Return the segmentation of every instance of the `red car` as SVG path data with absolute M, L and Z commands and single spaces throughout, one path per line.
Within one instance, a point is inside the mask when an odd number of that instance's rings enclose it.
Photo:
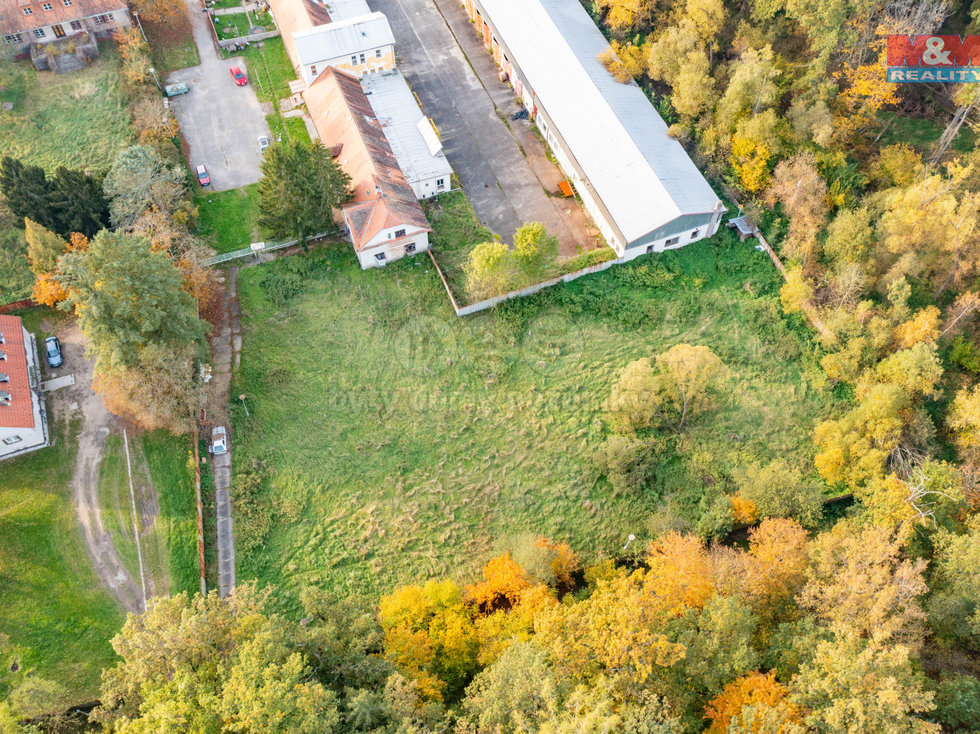
M 248 82 L 246 75 L 242 71 L 239 66 L 234 66 L 230 68 L 230 73 L 235 81 L 236 85 L 241 86 L 245 86 Z
M 202 187 L 210 185 L 210 177 L 204 164 L 197 165 L 196 172 L 199 183 Z

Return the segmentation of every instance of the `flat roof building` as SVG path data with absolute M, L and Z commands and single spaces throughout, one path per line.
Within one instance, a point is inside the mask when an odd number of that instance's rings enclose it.
M 452 169 L 444 153 L 438 136 L 429 119 L 425 117 L 412 91 L 400 71 L 394 71 L 368 76 L 362 79 L 362 87 L 374 111 L 376 117 L 406 179 L 419 199 L 429 198 L 449 189 Z
M 626 258 L 685 245 L 716 233 L 724 206 L 680 144 L 668 135 L 667 127 L 636 82 L 619 83 L 597 58 L 611 47 L 581 4 L 574 0 L 465 0 L 466 9 L 498 64 L 507 73 L 518 97 L 523 101 L 606 240 L 620 256 Z
M 335 68 L 327 68 L 303 94 L 306 103 L 320 139 L 327 148 L 334 150 L 335 160 L 351 179 L 352 201 L 343 206 L 343 215 L 362 268 L 381 266 L 392 260 L 429 249 L 428 234 L 431 229 L 412 188 L 401 169 L 376 114 L 356 77 Z

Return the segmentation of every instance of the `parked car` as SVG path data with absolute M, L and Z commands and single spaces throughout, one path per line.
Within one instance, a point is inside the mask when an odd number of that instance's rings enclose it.
M 221 455 L 227 453 L 227 432 L 225 426 L 216 426 L 212 431 L 210 451 L 213 455 Z
M 45 339 L 45 349 L 46 357 L 49 367 L 53 369 L 61 366 L 64 361 L 60 343 L 57 337 L 52 336 Z
M 246 75 L 242 71 L 239 66 L 234 66 L 230 68 L 230 72 L 235 81 L 236 85 L 241 86 L 245 86 L 248 82 Z
M 262 135 L 257 137 L 260 153 L 264 153 L 264 152 L 271 144 L 271 140 L 266 136 Z
M 189 87 L 186 83 L 176 83 L 174 84 L 170 84 L 165 86 L 164 90 L 168 98 L 171 97 L 190 92 Z
M 199 183 L 202 187 L 210 185 L 210 177 L 206 168 L 204 164 L 197 165 L 196 171 Z

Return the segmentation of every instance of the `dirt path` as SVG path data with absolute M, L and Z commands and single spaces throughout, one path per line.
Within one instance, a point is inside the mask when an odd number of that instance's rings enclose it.
M 63 347 L 66 365 L 57 372 L 67 374 L 68 368 L 75 373 L 75 384 L 52 394 L 52 403 L 58 416 L 69 416 L 77 410 L 81 412 L 82 426 L 78 441 L 75 471 L 71 484 L 76 512 L 85 544 L 94 567 L 100 579 L 127 611 L 139 613 L 143 608 L 143 599 L 139 583 L 133 579 L 121 561 L 110 537 L 103 524 L 98 494 L 99 467 L 106 438 L 115 419 L 107 410 L 101 397 L 92 391 L 93 362 L 84 357 L 84 340 L 77 325 L 74 323 L 59 334 Z

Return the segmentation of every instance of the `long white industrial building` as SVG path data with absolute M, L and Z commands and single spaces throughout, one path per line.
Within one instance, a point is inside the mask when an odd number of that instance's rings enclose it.
M 646 253 L 681 247 L 716 233 L 725 207 L 680 144 L 668 135 L 667 126 L 637 84 L 617 82 L 597 58 L 610 46 L 578 0 L 464 0 L 464 5 L 497 62 L 507 75 L 605 238 L 619 256 L 628 259 Z

